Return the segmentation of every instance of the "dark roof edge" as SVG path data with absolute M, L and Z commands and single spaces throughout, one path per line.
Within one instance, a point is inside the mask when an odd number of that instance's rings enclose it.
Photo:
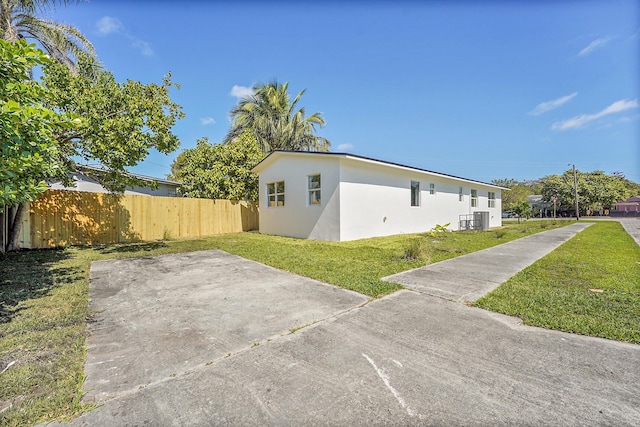
M 503 187 L 493 184 L 467 178 L 425 169 L 393 162 L 381 160 L 370 157 L 359 155 L 343 152 L 330 152 L 308 151 L 282 150 L 276 150 L 271 153 L 261 160 L 253 169 L 254 169 L 269 158 L 273 154 L 278 153 L 309 154 L 342 157 L 348 157 L 375 162 L 392 166 L 404 168 L 443 176 L 476 183 L 506 190 L 510 190 L 509 188 Z
M 182 184 L 178 182 L 168 180 L 134 173 L 126 171 L 126 175 L 145 181 L 151 181 L 163 184 L 181 186 Z M 77 166 L 79 170 L 85 169 L 92 170 L 100 172 L 110 172 L 107 169 L 97 166 L 88 165 L 84 164 L 78 164 Z

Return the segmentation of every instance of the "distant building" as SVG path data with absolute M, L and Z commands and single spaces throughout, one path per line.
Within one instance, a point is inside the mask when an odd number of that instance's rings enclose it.
M 527 201 L 533 213 L 533 216 L 540 217 L 545 217 L 553 215 L 553 203 L 551 202 L 544 201 L 542 195 L 531 195 L 527 197 Z
M 49 188 L 53 190 L 65 190 L 87 192 L 106 193 L 110 192 L 96 180 L 90 176 L 92 171 L 99 172 L 105 171 L 97 167 L 85 165 L 80 167 L 80 171 L 72 174 L 71 177 L 75 185 L 71 187 L 65 186 L 60 180 L 49 183 Z M 167 180 L 138 174 L 129 173 L 129 176 L 148 182 L 150 186 L 144 186 L 127 187 L 123 194 L 134 195 L 144 195 L 177 197 L 177 190 L 181 184 L 177 182 Z M 157 188 L 151 188 L 153 182 L 157 183 Z M 86 173 L 81 172 L 86 170 Z
M 627 199 L 627 200 L 619 202 L 614 204 L 614 208 L 610 212 L 610 216 L 621 217 L 640 217 L 640 196 L 635 196 Z

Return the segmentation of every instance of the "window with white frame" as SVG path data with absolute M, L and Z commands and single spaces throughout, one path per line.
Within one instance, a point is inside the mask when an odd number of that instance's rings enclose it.
M 316 175 L 308 175 L 308 205 L 321 205 L 321 178 L 320 173 Z
M 435 189 L 435 185 L 434 183 L 430 183 L 429 186 L 429 194 L 431 195 L 435 195 L 436 191 Z
M 471 189 L 471 207 L 478 207 L 478 201 L 477 190 Z
M 462 202 L 463 200 L 463 188 L 461 185 L 459 188 L 459 201 Z
M 494 208 L 495 206 L 495 192 L 488 192 L 488 207 L 490 208 Z
M 277 181 L 279 182 L 267 183 L 267 207 L 280 207 L 285 205 L 285 181 Z
M 412 207 L 416 207 L 420 205 L 420 183 L 416 181 L 411 181 L 411 205 Z

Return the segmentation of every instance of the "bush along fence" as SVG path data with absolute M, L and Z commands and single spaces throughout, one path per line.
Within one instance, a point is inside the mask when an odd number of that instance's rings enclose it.
M 258 229 L 258 205 L 252 202 L 139 195 L 121 195 L 60 190 L 47 190 L 29 205 L 29 215 L 25 215 L 19 238 L 20 247 L 34 249 L 60 247 L 72 245 L 94 245 L 178 238 L 200 237 L 254 230 Z

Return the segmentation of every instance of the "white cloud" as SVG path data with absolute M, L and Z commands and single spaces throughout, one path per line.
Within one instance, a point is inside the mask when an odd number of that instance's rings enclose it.
M 253 95 L 255 93 L 254 92 L 253 88 L 244 86 L 234 85 L 231 90 L 230 95 L 237 98 L 247 98 Z
M 353 144 L 347 143 L 342 143 L 344 144 L 340 144 L 336 147 L 337 151 L 347 151 L 354 148 Z
M 107 16 L 105 16 L 98 20 L 96 24 L 99 34 L 106 35 L 114 33 L 120 33 L 124 28 L 122 24 L 118 19 Z
M 595 50 L 605 45 L 614 38 L 612 37 L 608 36 L 603 38 L 599 38 L 593 41 L 587 46 L 578 53 L 578 56 L 583 56 L 587 55 L 591 53 Z
M 201 124 L 206 126 L 207 125 L 215 124 L 216 122 L 214 118 L 210 117 L 205 117 L 207 118 L 201 118 L 200 121 Z
M 142 40 L 131 37 L 129 37 L 132 41 L 132 46 L 140 50 L 143 55 L 149 57 L 147 56 L 152 56 L 154 52 L 152 49 L 150 44 Z
M 582 114 L 559 122 L 555 122 L 552 126 L 552 130 L 564 130 L 581 128 L 593 121 L 608 115 L 618 113 L 630 109 L 639 107 L 638 99 L 632 100 L 620 100 L 613 103 L 604 109 L 594 114 Z
M 554 100 L 541 103 L 536 106 L 529 114 L 532 115 L 537 116 L 557 108 L 563 105 L 569 101 L 577 95 L 577 91 L 573 93 Z
M 145 56 L 152 56 L 154 52 L 149 43 L 132 35 L 127 31 L 122 22 L 115 18 L 109 16 L 105 16 L 97 21 L 96 26 L 100 34 L 103 35 L 117 34 L 125 37 L 131 42 L 131 46 L 139 50 Z

